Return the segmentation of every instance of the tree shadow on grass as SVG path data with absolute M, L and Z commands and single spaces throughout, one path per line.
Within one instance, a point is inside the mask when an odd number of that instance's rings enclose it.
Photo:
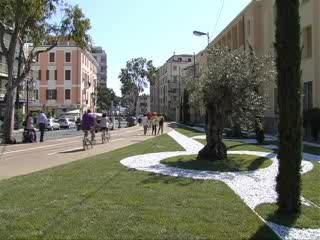
M 282 214 L 275 210 L 274 212 L 269 214 L 265 219 L 265 221 L 287 226 L 288 227 L 293 227 L 296 222 L 299 216 L 299 214 L 294 214 L 288 215 Z M 263 225 L 263 226 L 259 228 L 257 232 L 249 239 L 251 240 L 281 240 L 281 238 L 266 224 Z M 289 235 L 288 229 L 286 228 L 281 228 L 282 237 Z
M 160 174 L 150 173 L 149 175 L 148 173 L 148 178 L 145 179 L 140 182 L 142 184 L 157 184 L 161 183 L 166 184 L 172 184 L 180 186 L 188 186 L 194 184 L 194 183 L 196 180 L 179 177 L 174 177 L 162 175 Z M 197 180 L 197 182 L 202 182 L 202 180 Z

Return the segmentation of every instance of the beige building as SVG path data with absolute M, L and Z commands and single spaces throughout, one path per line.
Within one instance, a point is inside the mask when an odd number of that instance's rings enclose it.
M 193 63 L 194 55 L 183 54 L 181 55 L 174 55 L 167 60 L 165 64 L 158 69 L 155 81 L 150 87 L 151 103 L 151 112 L 159 112 L 165 115 L 167 119 L 172 120 L 179 120 L 181 99 L 183 95 L 183 84 L 181 79 L 182 75 L 182 70 L 187 66 Z
M 145 94 L 144 94 L 140 96 L 139 97 L 137 102 L 136 115 L 137 116 L 138 116 L 146 114 L 149 112 L 150 112 L 150 96 Z
M 241 12 L 234 19 L 210 44 L 211 47 L 227 47 L 234 50 L 238 49 L 248 50 L 251 45 L 258 55 L 261 55 L 269 53 L 273 54 L 274 50 L 273 46 L 275 31 L 275 9 L 274 0 L 254 0 Z M 303 46 L 302 69 L 302 78 L 304 87 L 303 106 L 305 110 L 315 107 L 320 107 L 320 17 L 320 0 L 301 0 L 301 41 Z M 267 88 L 268 98 L 268 109 L 265 114 L 265 126 L 267 131 L 275 132 L 277 128 L 277 89 L 275 84 L 269 84 Z M 200 65 L 205 64 L 203 61 Z
M 73 43 L 68 41 L 65 42 L 61 41 L 58 46 L 57 46 L 48 52 L 40 53 L 32 67 L 32 71 L 34 72 L 34 80 L 35 84 L 34 89 L 34 100 L 30 105 L 30 110 L 35 111 L 44 110 L 53 114 L 54 115 L 60 115 L 66 112 L 77 110 L 81 113 L 89 109 L 95 112 L 96 108 L 97 71 L 98 64 L 90 52 L 82 49 Z M 45 49 L 47 46 L 43 46 Z

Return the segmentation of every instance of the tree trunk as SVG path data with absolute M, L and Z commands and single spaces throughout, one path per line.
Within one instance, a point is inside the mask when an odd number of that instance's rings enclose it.
M 225 145 L 222 141 L 222 135 L 224 127 L 225 119 L 225 115 L 223 109 L 216 104 L 215 105 L 207 106 L 207 130 L 206 132 L 207 144 L 198 154 L 198 159 L 204 159 L 213 161 L 218 160 L 222 160 L 227 158 L 227 150 Z
M 8 90 L 7 88 L 6 99 L 6 107 L 5 112 L 4 127 L 5 125 L 4 132 L 4 141 L 6 144 L 10 144 L 14 142 L 15 141 L 13 137 L 14 123 L 14 116 L 16 92 L 16 88 L 15 88 L 11 90 Z
M 276 41 L 275 45 L 277 58 L 276 60 L 278 76 L 277 82 L 278 86 L 278 92 L 279 114 L 280 119 L 279 124 L 279 140 L 280 140 L 278 157 L 279 161 L 279 170 L 277 178 L 277 184 L 276 188 L 278 195 L 277 203 L 280 211 L 284 213 L 293 214 L 300 212 L 301 206 L 300 196 L 301 188 L 301 178 L 300 171 L 302 154 L 302 130 L 301 83 L 301 62 L 300 31 L 299 0 L 276 0 L 277 13 L 276 24 Z

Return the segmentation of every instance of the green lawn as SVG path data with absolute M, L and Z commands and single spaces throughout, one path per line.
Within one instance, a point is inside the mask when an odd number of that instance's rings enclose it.
M 197 155 L 181 156 L 175 157 L 167 159 L 162 161 L 162 163 L 170 166 L 175 167 L 187 169 L 191 169 L 205 171 L 212 171 L 229 172 L 246 171 L 255 170 L 261 168 L 266 168 L 272 164 L 272 160 L 262 157 L 255 156 L 249 155 L 236 155 L 228 154 L 228 159 L 219 161 L 197 160 Z
M 222 182 L 210 181 L 197 181 L 189 179 L 168 177 L 151 174 L 145 172 L 129 170 L 119 163 L 121 159 L 134 155 L 154 152 L 182 150 L 167 134 L 144 142 L 105 154 L 24 176 L 12 178 L 0 182 L 0 239 L 6 240 L 17 239 L 72 239 L 76 240 L 85 239 L 168 239 L 172 240 L 201 239 L 249 239 L 263 240 L 278 239 L 276 235 L 251 211 L 239 197 Z
M 315 162 L 313 162 L 314 167 L 313 170 L 307 173 L 302 175 L 302 192 L 304 197 L 315 204 L 320 207 L 320 164 Z
M 188 137 L 192 137 L 201 135 L 205 135 L 205 133 L 200 131 L 195 130 L 185 127 L 180 126 L 175 129 L 175 130 L 180 133 Z
M 315 207 L 308 207 L 303 205 L 301 213 L 297 216 L 292 215 L 292 216 L 277 213 L 278 208 L 276 204 L 263 204 L 258 206 L 257 206 L 255 210 L 259 213 L 260 216 L 269 221 L 279 224 L 291 227 L 302 228 L 320 228 L 320 209 Z

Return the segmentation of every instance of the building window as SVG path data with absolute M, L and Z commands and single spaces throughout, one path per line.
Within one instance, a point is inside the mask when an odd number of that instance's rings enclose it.
M 173 76 L 173 83 L 176 83 L 177 81 L 177 76 Z
M 70 100 L 71 98 L 71 90 L 70 89 L 66 89 L 65 92 L 65 100 Z
M 309 26 L 303 29 L 303 58 L 311 58 L 312 56 L 312 28 L 313 27 Z
M 70 63 L 71 61 L 71 53 L 70 52 L 66 52 L 65 55 L 65 62 L 66 62 Z
M 71 70 L 65 70 L 65 80 L 71 80 Z
M 37 101 L 39 100 L 39 93 L 37 89 L 35 89 L 33 93 L 33 99 Z
M 41 81 L 42 80 L 41 71 L 42 70 L 38 70 L 38 80 Z
M 39 54 L 37 54 L 36 57 L 36 59 L 35 59 L 38 64 L 39 60 Z
M 48 89 L 47 92 L 47 100 L 56 100 L 57 98 L 57 90 L 55 89 Z
M 177 66 L 173 66 L 173 71 L 177 71 Z
M 312 109 L 313 105 L 313 95 L 312 91 L 313 91 L 312 81 L 309 81 L 304 83 L 304 87 L 303 92 L 304 90 L 303 101 L 303 107 L 304 111 L 311 109 Z
M 182 62 L 182 58 L 180 56 L 178 59 L 179 62 Z
M 49 62 L 51 63 L 55 62 L 55 53 L 51 52 L 49 54 Z
M 57 74 L 58 74 L 56 69 L 54 72 L 54 80 L 57 80 Z
M 46 70 L 46 80 L 49 80 L 50 78 L 50 70 Z
M 188 62 L 191 62 L 193 60 L 190 58 L 188 58 Z

